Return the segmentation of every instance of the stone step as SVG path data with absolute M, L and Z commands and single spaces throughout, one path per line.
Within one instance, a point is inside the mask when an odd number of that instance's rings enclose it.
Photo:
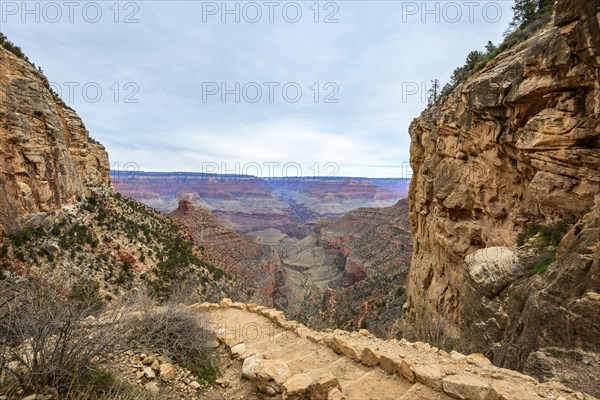
M 361 377 L 355 380 L 341 383 L 342 391 L 349 399 L 367 399 L 390 400 L 397 400 L 400 396 L 408 391 L 414 385 L 397 376 L 392 376 L 376 369 L 372 369 Z
M 288 361 L 287 364 L 292 371 L 297 371 L 294 373 L 310 373 L 311 371 L 320 370 L 325 368 L 332 363 L 342 358 L 342 357 L 325 348 L 318 348 L 317 350 L 301 358 L 298 358 Z
M 333 362 L 320 368 L 308 372 L 308 375 L 315 377 L 329 373 L 334 374 L 341 381 L 346 381 L 350 382 L 358 379 L 362 377 L 370 371 L 370 368 L 364 367 L 345 357 L 341 357 Z

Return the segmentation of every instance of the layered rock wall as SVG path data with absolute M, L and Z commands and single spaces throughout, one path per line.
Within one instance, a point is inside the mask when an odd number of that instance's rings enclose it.
M 558 0 L 553 25 L 499 56 L 456 88 L 445 100 L 426 111 L 411 124 L 411 162 L 414 172 L 409 198 L 414 251 L 406 287 L 410 305 L 424 299 L 432 310 L 445 316 L 454 331 L 472 351 L 484 352 L 495 364 L 520 369 L 530 368 L 538 377 L 549 378 L 550 363 L 540 369 L 538 359 L 531 361 L 533 353 L 554 347 L 559 352 L 577 351 L 575 361 L 590 373 L 586 381 L 599 381 L 593 373 L 594 363 L 581 364 L 581 351 L 600 353 L 599 324 L 600 319 L 599 244 L 600 237 L 598 224 L 600 181 L 600 3 L 596 0 Z M 532 256 L 516 246 L 517 236 L 533 223 L 549 226 L 560 219 L 571 227 L 558 248 L 557 259 L 544 274 L 535 274 L 526 259 Z M 599 394 L 600 387 L 578 382 L 585 389 Z M 476 260 L 485 258 L 485 266 Z
M 514 245 L 517 235 L 531 222 L 549 222 L 558 219 L 574 222 L 590 211 L 600 190 L 600 86 L 599 82 L 600 52 L 597 10 L 587 1 L 558 1 L 555 20 L 557 26 L 546 30 L 512 50 L 497 57 L 482 70 L 462 84 L 442 103 L 427 110 L 411 124 L 411 162 L 414 172 L 410 195 L 410 216 L 414 237 L 414 254 L 409 279 L 409 296 L 413 299 L 426 296 L 438 311 L 447 313 L 457 320 L 460 309 L 460 289 L 463 279 L 463 261 L 465 255 L 485 247 Z
M 0 47 L 0 235 L 14 232 L 22 228 L 31 219 L 38 220 L 43 214 L 58 210 L 64 205 L 75 203 L 78 196 L 86 194 L 86 186 L 110 186 L 108 155 L 103 146 L 91 140 L 83 123 L 76 113 L 50 92 L 47 78 L 29 63 Z

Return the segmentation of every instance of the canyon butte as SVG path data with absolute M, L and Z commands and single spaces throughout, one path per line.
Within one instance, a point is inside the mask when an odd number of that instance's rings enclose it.
M 264 182 L 242 183 L 250 195 L 242 201 L 230 195 L 240 187 L 205 180 L 200 191 L 179 180 L 169 188 L 166 177 L 148 173 L 126 182 L 111 182 L 108 155 L 103 146 L 91 138 L 79 116 L 51 91 L 47 78 L 6 40 L 0 50 L 0 225 L 2 282 L 32 282 L 42 288 L 57 283 L 69 289 L 83 282 L 95 282 L 108 311 L 86 320 L 90 326 L 109 315 L 111 305 L 144 288 L 161 303 L 181 280 L 193 286 L 197 303 L 176 308 L 211 322 L 221 375 L 202 388 L 184 367 L 157 355 L 126 353 L 117 369 L 126 381 L 161 398 L 334 399 L 594 399 L 600 392 L 600 1 L 557 0 L 551 20 L 524 40 L 499 52 L 421 114 L 410 126 L 412 178 L 407 200 L 398 201 L 393 192 L 404 190 L 370 182 L 336 182 L 348 190 L 331 197 L 332 190 L 306 183 L 278 182 L 278 188 L 266 188 Z M 272 335 L 252 339 L 238 330 L 240 324 L 265 327 Z M 0 382 L 5 382 L 12 360 L 0 355 Z M 57 393 L 44 395 L 22 391 L 10 398 L 61 398 Z M 1 308 L 10 303 L 9 290 L 0 293 Z M 368 193 L 371 204 L 355 201 Z M 121 194 L 146 202 L 167 215 Z M 9 343 L 11 349 L 27 343 Z M 301 194 L 310 185 L 309 197 Z

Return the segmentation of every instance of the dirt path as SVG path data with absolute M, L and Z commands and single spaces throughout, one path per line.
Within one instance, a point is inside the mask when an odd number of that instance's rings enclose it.
M 481 354 L 464 355 L 456 352 L 449 353 L 421 342 L 410 343 L 405 340 L 385 340 L 377 338 L 365 330 L 350 332 L 339 330 L 314 331 L 295 321 L 287 321 L 283 312 L 254 304 L 233 303 L 230 299 L 223 299 L 219 304 L 205 303 L 188 306 L 188 310 L 197 312 L 209 318 L 213 330 L 230 355 L 234 371 L 227 369 L 231 381 L 239 385 L 236 390 L 217 393 L 233 399 L 239 394 L 249 399 L 316 400 L 448 400 L 453 398 L 479 400 L 532 400 L 553 399 L 576 400 L 598 400 L 593 397 L 570 389 L 557 382 L 540 383 L 531 377 L 518 372 L 496 367 Z
M 233 308 L 213 308 L 208 311 L 219 337 L 231 350 L 233 355 L 249 364 L 248 359 L 253 357 L 283 363 L 287 369 L 285 373 L 287 378 L 279 385 L 282 391 L 287 393 L 292 385 L 285 385 L 290 381 L 302 381 L 308 376 L 307 383 L 336 377 L 340 391 L 347 399 L 358 400 L 376 399 L 381 400 L 418 399 L 415 393 L 408 393 L 408 397 L 403 397 L 414 385 L 396 374 L 391 375 L 378 368 L 368 367 L 336 353 L 328 347 L 316 343 L 295 333 L 283 329 L 262 315 Z M 447 397 L 436 393 L 429 393 L 427 399 L 447 399 Z M 419 392 L 429 392 L 424 386 L 417 384 Z M 308 383 L 305 390 L 310 391 Z

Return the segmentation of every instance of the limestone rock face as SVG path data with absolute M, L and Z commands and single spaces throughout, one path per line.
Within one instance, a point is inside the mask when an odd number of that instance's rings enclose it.
M 76 202 L 78 196 L 86 194 L 86 186 L 110 186 L 108 155 L 103 146 L 91 140 L 85 127 L 77 114 L 49 91 L 47 79 L 30 64 L 0 47 L 0 235 L 19 230 L 32 218 L 57 210 L 62 206 Z
M 496 365 L 522 370 L 529 354 L 542 348 L 582 349 L 594 353 L 600 352 L 599 318 L 596 295 L 600 290 L 597 274 L 599 235 L 596 224 L 600 186 L 600 2 L 596 0 L 558 0 L 553 24 L 530 39 L 501 54 L 455 89 L 445 100 L 427 110 L 411 124 L 411 164 L 414 172 L 409 195 L 411 228 L 413 232 L 414 251 L 408 276 L 407 293 L 409 305 L 425 298 L 431 309 L 447 317 L 456 332 L 472 347 L 468 350 L 485 353 Z M 543 275 L 533 275 L 515 245 L 517 236 L 531 223 L 549 224 L 561 219 L 573 226 L 558 248 L 557 259 Z M 598 394 L 600 387 L 586 389 Z M 536 376 L 549 380 L 539 372 Z
M 589 211 L 600 188 L 600 87 L 598 81 L 600 48 L 598 36 L 591 34 L 599 28 L 596 14 L 585 15 L 584 0 L 572 2 L 562 1 L 557 4 L 556 27 L 545 31 L 495 59 L 487 66 L 460 86 L 441 104 L 426 111 L 411 124 L 411 162 L 414 172 L 410 194 L 410 215 L 414 238 L 414 254 L 409 279 L 409 296 L 413 298 L 425 293 L 440 310 L 456 317 L 460 308 L 458 291 L 463 279 L 461 267 L 465 255 L 485 247 L 513 245 L 517 234 L 528 222 L 561 219 L 576 221 Z M 580 48 L 585 42 L 590 47 Z

